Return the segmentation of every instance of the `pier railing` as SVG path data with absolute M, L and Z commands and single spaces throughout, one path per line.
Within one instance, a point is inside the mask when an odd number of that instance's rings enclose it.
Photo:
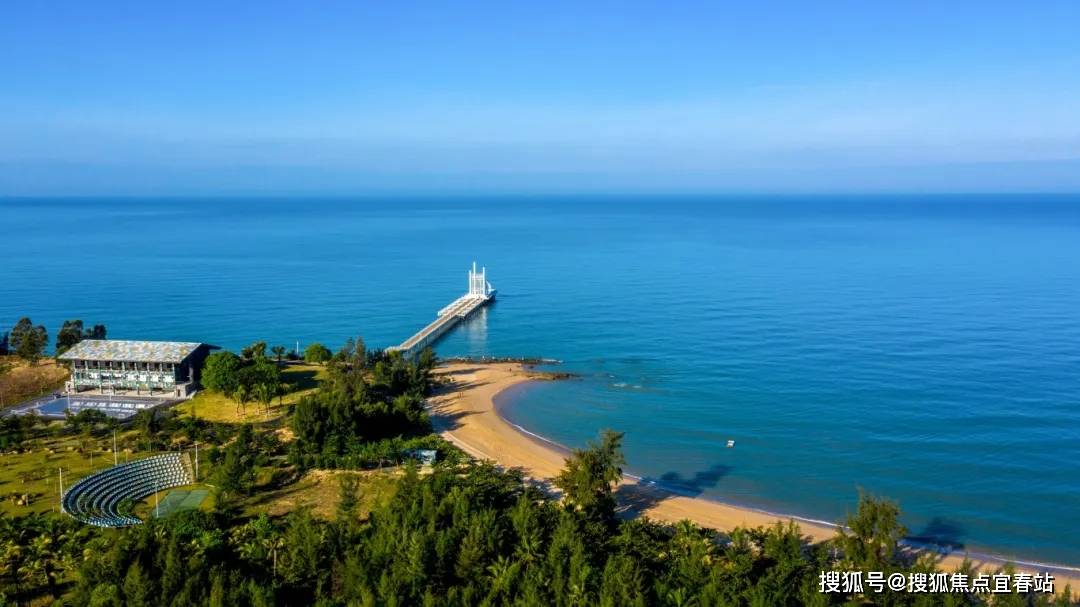
M 477 310 L 492 301 L 495 296 L 495 292 L 486 281 L 486 272 L 477 272 L 474 264 L 473 269 L 469 274 L 469 291 L 446 306 L 439 311 L 436 319 L 403 342 L 398 346 L 389 348 L 390 351 L 400 351 L 406 356 L 414 356 L 426 347 L 431 345 L 461 321 L 466 319 Z

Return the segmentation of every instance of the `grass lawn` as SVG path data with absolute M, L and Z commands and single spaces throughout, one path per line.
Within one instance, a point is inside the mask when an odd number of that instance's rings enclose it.
M 338 478 L 342 475 L 355 475 L 359 478 L 358 499 L 358 515 L 365 519 L 374 507 L 391 499 L 396 488 L 396 480 L 402 473 L 400 469 L 389 469 L 384 471 L 359 471 L 313 470 L 306 473 L 297 481 L 278 489 L 260 490 L 245 503 L 246 514 L 256 516 L 264 512 L 271 516 L 280 516 L 302 507 L 310 507 L 314 516 L 327 520 L 335 518 L 336 509 L 340 499 Z
M 43 359 L 32 365 L 14 356 L 0 356 L 0 369 L 8 369 L 0 375 L 0 406 L 10 406 L 61 388 L 69 375 L 67 367 L 56 363 L 54 359 Z
M 213 422 L 244 423 L 242 422 L 261 423 L 278 419 L 283 416 L 287 406 L 296 402 L 303 396 L 314 391 L 319 381 L 325 376 L 326 370 L 324 366 L 301 363 L 287 364 L 282 370 L 282 381 L 291 386 L 290 392 L 280 399 L 275 398 L 267 415 L 262 405 L 255 401 L 249 401 L 239 412 L 236 402 L 223 394 L 206 390 L 200 391 L 194 398 L 176 406 L 175 411 L 188 415 L 195 414 L 198 418 Z
M 34 438 L 24 441 L 19 452 L 3 452 L 0 456 L 0 512 L 15 516 L 53 511 L 59 512 L 58 469 L 63 468 L 64 485 L 67 489 L 78 480 L 92 472 L 100 471 L 113 465 L 111 436 L 88 438 L 80 436 Z M 133 447 L 128 451 L 121 447 L 119 462 L 138 459 L 153 454 Z M 129 431 L 118 433 L 118 442 L 122 445 L 126 444 L 137 445 L 136 441 L 128 440 Z

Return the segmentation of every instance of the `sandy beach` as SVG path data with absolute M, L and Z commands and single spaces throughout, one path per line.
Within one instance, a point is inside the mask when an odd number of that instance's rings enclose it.
M 557 447 L 525 434 L 502 418 L 496 408 L 496 396 L 504 390 L 527 381 L 542 381 L 544 376 L 529 371 L 518 363 L 455 363 L 441 366 L 438 372 L 449 383 L 428 400 L 433 426 L 444 437 L 474 457 L 493 461 L 506 468 L 521 468 L 529 478 L 545 485 L 562 469 L 566 454 Z M 621 510 L 629 515 L 644 515 L 654 520 L 672 523 L 687 519 L 705 527 L 726 531 L 739 527 L 755 527 L 794 520 L 790 517 L 720 503 L 716 501 L 679 495 L 625 475 L 616 493 Z M 989 557 L 954 553 L 942 557 L 940 566 L 947 571 L 955 569 L 967 555 L 978 568 L 989 572 L 1000 567 L 1003 561 Z M 804 534 L 815 542 L 828 539 L 836 533 L 836 526 L 795 519 Z M 1080 588 L 1080 572 L 1050 566 L 1047 570 L 1054 574 L 1057 588 L 1062 589 L 1067 584 Z M 1017 569 L 1034 572 L 1044 569 L 1022 566 Z

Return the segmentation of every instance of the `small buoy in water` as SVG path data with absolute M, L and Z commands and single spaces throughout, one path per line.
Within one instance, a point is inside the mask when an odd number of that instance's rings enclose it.
M 727 447 L 729 448 L 733 448 L 735 445 L 735 441 L 733 440 L 728 440 L 727 443 Z

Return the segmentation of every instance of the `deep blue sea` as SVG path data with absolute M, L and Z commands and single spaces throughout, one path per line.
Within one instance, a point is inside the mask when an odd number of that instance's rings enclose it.
M 688 493 L 816 519 L 839 520 L 855 506 L 858 488 L 899 501 L 911 533 L 1006 556 L 1080 565 L 1080 197 L 1055 196 L 824 197 L 332 199 L 256 200 L 0 200 L 0 327 L 26 315 L 48 327 L 51 338 L 67 317 L 107 325 L 111 338 L 203 341 L 235 349 L 258 338 L 291 346 L 318 341 L 337 347 L 348 335 L 362 335 L 370 346 L 395 345 L 466 289 L 466 270 L 473 259 L 487 266 L 499 302 L 438 345 L 441 355 L 543 356 L 558 359 L 581 379 L 537 385 L 520 393 L 507 412 L 513 422 L 565 445 L 581 446 L 604 426 L 624 431 L 630 472 L 662 480 Z

